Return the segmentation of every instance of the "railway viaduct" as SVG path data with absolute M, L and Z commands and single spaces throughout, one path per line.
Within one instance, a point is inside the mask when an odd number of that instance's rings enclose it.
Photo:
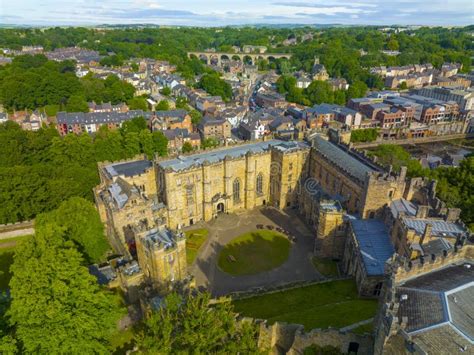
M 242 61 L 243 62 L 249 58 L 252 65 L 256 65 L 257 61 L 260 59 L 272 60 L 285 58 L 289 60 L 292 55 L 287 53 L 239 53 L 217 52 L 188 52 L 187 54 L 190 59 L 194 56 L 206 62 L 206 64 L 211 64 L 211 61 L 220 66 L 224 60 L 229 60 L 233 59 Z

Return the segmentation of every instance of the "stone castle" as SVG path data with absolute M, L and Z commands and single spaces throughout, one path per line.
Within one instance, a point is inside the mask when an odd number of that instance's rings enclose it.
M 311 143 L 303 142 L 273 140 L 222 148 L 206 152 L 167 159 L 147 160 L 143 155 L 127 161 L 99 163 L 100 184 L 94 191 L 97 206 L 114 248 L 120 254 L 138 259 L 140 266 L 156 284 L 183 278 L 185 274 L 185 243 L 180 230 L 201 221 L 209 221 L 221 213 L 230 213 L 266 205 L 281 209 L 286 208 L 298 208 L 309 224 L 317 227 L 317 246 L 322 245 L 321 254 L 339 253 L 340 258 L 345 241 L 342 215 L 347 211 L 361 218 L 376 218 L 382 216 L 385 208 L 391 201 L 402 197 L 405 190 L 405 168 L 399 174 L 386 169 L 348 145 L 341 144 L 316 136 Z

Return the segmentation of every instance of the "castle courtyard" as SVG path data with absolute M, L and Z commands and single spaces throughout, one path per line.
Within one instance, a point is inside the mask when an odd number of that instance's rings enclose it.
M 294 282 L 320 280 L 325 278 L 315 269 L 311 259 L 313 254 L 314 240 L 315 236 L 300 219 L 293 210 L 283 211 L 268 207 L 263 207 L 237 214 L 221 214 L 210 222 L 200 223 L 187 229 L 205 228 L 209 232 L 207 240 L 201 247 L 194 263 L 190 266 L 189 271 L 195 277 L 196 287 L 205 287 L 215 296 L 225 295 L 233 292 L 246 291 L 260 288 L 273 287 Z M 288 257 L 284 263 L 271 270 L 249 275 L 232 275 L 221 270 L 218 266 L 219 255 L 226 245 L 236 238 L 244 234 L 257 231 L 261 228 L 268 229 L 273 228 L 280 228 L 288 232 L 291 243 Z

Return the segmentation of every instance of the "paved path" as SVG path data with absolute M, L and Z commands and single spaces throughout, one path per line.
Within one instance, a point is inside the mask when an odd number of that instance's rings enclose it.
M 370 318 L 370 319 L 363 320 L 350 325 L 339 329 L 341 330 L 339 331 L 348 331 L 356 328 L 362 325 L 368 324 L 373 322 L 374 318 Z
M 206 287 L 215 297 L 238 291 L 243 291 L 264 286 L 272 286 L 299 281 L 321 280 L 325 278 L 316 271 L 311 261 L 314 242 L 314 232 L 309 231 L 302 221 L 293 213 L 286 214 L 272 208 L 262 208 L 237 214 L 222 215 L 210 222 L 192 227 L 201 227 L 209 229 L 209 238 L 203 246 L 195 262 L 189 270 L 194 275 L 197 287 Z M 288 260 L 282 265 L 272 270 L 254 275 L 234 276 L 221 271 L 217 266 L 217 258 L 221 249 L 234 238 L 244 233 L 256 230 L 256 224 L 279 226 L 291 232 L 298 240 L 292 244 Z

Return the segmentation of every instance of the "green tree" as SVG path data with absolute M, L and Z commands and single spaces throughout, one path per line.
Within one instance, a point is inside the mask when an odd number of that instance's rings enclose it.
M 232 89 L 230 85 L 219 77 L 217 73 L 213 74 L 204 74 L 198 83 L 199 88 L 203 89 L 211 95 L 219 96 L 225 101 L 229 101 L 232 97 Z
M 176 100 L 176 108 L 179 109 L 187 109 L 188 107 L 187 97 L 179 96 Z
M 78 95 L 74 95 L 69 98 L 67 102 L 66 109 L 69 112 L 88 112 L 89 108 L 84 96 Z
M 202 118 L 202 114 L 198 111 L 193 109 L 194 110 L 191 110 L 189 114 L 190 114 L 192 122 L 192 124 L 197 125 L 199 124 Z
M 133 98 L 128 100 L 127 103 L 128 106 L 130 110 L 140 110 L 147 111 L 148 109 L 148 104 L 146 99 L 142 97 L 135 97 Z
M 219 141 L 218 143 L 217 139 L 210 137 L 212 138 L 207 138 L 203 140 L 202 140 L 201 144 L 201 148 L 203 149 L 214 148 L 218 146 L 219 145 Z
M 160 92 L 162 95 L 169 96 L 171 95 L 171 89 L 169 87 L 165 87 L 161 89 Z
M 168 111 L 170 108 L 169 102 L 166 100 L 162 100 L 156 105 L 155 110 L 158 111 Z
M 182 152 L 184 153 L 188 153 L 193 151 L 193 147 L 190 142 L 185 142 L 182 147 Z
M 109 341 L 112 334 L 116 329 L 118 319 L 123 313 L 116 297 L 101 289 L 96 280 L 83 265 L 84 261 L 72 242 L 64 239 L 64 230 L 53 223 L 47 223 L 36 229 L 36 235 L 25 243 L 20 243 L 16 250 L 12 268 L 13 276 L 10 282 L 12 301 L 8 313 L 10 323 L 15 329 L 15 336 L 25 353 L 107 353 L 109 349 Z
M 312 104 L 330 103 L 334 103 L 334 93 L 329 83 L 322 81 L 315 80 L 305 90 L 307 98 L 311 101 Z
M 133 132 L 138 133 L 143 130 L 148 128 L 147 127 L 147 123 L 146 119 L 142 116 L 139 116 L 135 117 L 131 120 L 124 122 L 121 127 L 120 130 L 122 134 L 126 134 L 130 132 Z
M 367 85 L 364 82 L 360 81 L 356 81 L 352 83 L 347 91 L 347 99 L 364 97 L 367 93 L 368 89 Z
M 92 203 L 80 197 L 75 197 L 63 202 L 58 208 L 48 213 L 40 215 L 36 218 L 35 225 L 38 229 L 49 223 L 55 224 L 63 229 L 64 238 L 72 241 L 76 244 L 76 248 L 81 251 L 87 264 L 100 262 L 109 248 L 104 232 L 104 228 L 97 211 Z
M 210 295 L 206 293 L 199 293 L 194 296 L 189 295 L 182 297 L 175 293 L 172 293 L 165 298 L 163 307 L 158 311 L 152 314 L 145 322 L 144 329 L 136 338 L 140 350 L 146 353 L 240 353 L 257 353 L 257 329 L 252 323 L 240 323 L 236 321 L 236 316 L 229 301 L 224 301 L 209 307 Z
M 166 137 L 163 133 L 159 131 L 152 132 L 154 151 L 160 156 L 166 156 L 168 151 L 168 141 Z
M 400 90 L 407 90 L 408 88 L 407 82 L 405 81 L 403 81 L 399 86 Z

